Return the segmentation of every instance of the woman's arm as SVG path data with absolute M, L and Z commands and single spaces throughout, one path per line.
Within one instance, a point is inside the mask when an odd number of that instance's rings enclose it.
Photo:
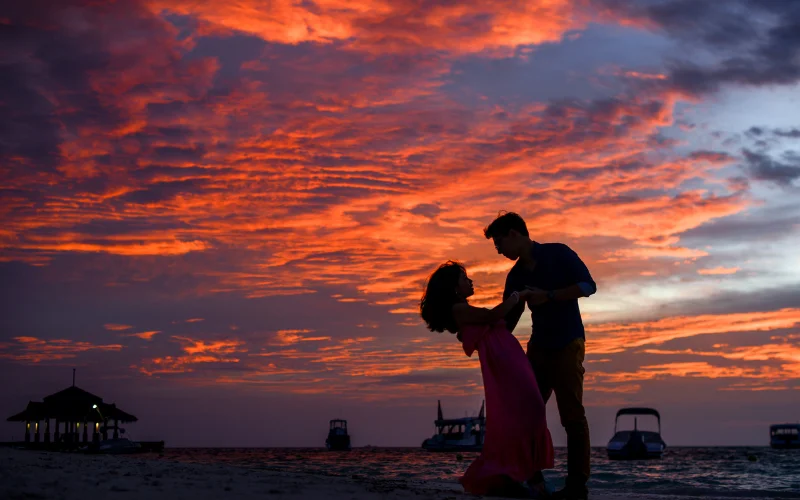
M 525 300 L 530 293 L 527 289 L 521 292 L 512 292 L 507 299 L 500 304 L 491 309 L 475 307 L 465 303 L 461 303 L 454 305 L 452 309 L 455 321 L 459 326 L 471 324 L 483 324 L 492 323 L 506 316 L 521 300 Z

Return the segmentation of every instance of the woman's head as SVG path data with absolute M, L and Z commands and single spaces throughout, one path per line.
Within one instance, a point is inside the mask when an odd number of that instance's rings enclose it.
M 425 292 L 420 303 L 420 313 L 428 328 L 432 331 L 442 332 L 446 330 L 456 334 L 457 328 L 452 312 L 453 305 L 459 302 L 463 302 L 474 293 L 472 282 L 467 276 L 465 268 L 459 262 L 449 261 L 440 266 L 428 279 Z

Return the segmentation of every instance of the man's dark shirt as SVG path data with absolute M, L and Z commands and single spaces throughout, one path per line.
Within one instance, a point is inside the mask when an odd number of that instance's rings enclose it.
M 588 283 L 596 292 L 596 285 L 590 274 L 588 269 L 575 252 L 566 245 L 558 243 L 541 244 L 532 242 L 531 253 L 536 263 L 533 271 L 526 270 L 520 259 L 509 272 L 506 280 L 504 300 L 514 291 L 521 291 L 527 286 L 543 289 L 548 291 L 561 289 L 583 282 Z M 532 326 L 531 345 L 545 349 L 561 349 L 577 338 L 586 338 L 577 299 L 561 301 L 550 301 L 532 308 Z M 509 331 L 513 331 L 523 313 L 525 305 L 522 301 L 505 317 Z

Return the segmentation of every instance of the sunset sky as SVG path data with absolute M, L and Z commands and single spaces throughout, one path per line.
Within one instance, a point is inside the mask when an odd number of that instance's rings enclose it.
M 567 243 L 582 256 L 598 284 L 598 294 L 580 301 L 587 332 L 586 402 L 594 445 L 603 446 L 612 434 L 614 411 L 625 405 L 653 406 L 661 411 L 667 445 L 768 444 L 768 424 L 800 419 L 800 1 L 607 0 L 451 1 L 375 0 L 231 1 L 153 0 L 28 0 L 0 6 L 0 409 L 0 441 L 22 438 L 23 424 L 4 422 L 28 403 L 69 386 L 74 366 L 78 385 L 140 418 L 127 429 L 135 439 L 165 439 L 168 446 L 323 446 L 329 418 L 348 418 L 354 445 L 416 446 L 432 434 L 438 398 L 448 417 L 476 413 L 484 396 L 478 359 L 465 357 L 453 335 L 427 332 L 416 311 L 426 277 L 445 259 L 462 260 L 476 283 L 476 305 L 496 305 L 511 262 L 496 253 L 481 231 L 503 209 L 522 214 L 535 241 Z M 557 445 L 566 444 L 553 400 L 547 415 Z M 527 312 L 514 333 L 524 344 L 531 331 Z

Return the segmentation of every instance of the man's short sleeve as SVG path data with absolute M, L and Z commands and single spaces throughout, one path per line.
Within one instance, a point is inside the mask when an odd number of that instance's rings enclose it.
M 568 245 L 561 245 L 559 249 L 559 260 L 565 271 L 565 273 L 569 278 L 570 284 L 585 283 L 592 287 L 592 293 L 595 293 L 597 289 L 596 284 L 591 275 L 587 267 L 576 253 Z

